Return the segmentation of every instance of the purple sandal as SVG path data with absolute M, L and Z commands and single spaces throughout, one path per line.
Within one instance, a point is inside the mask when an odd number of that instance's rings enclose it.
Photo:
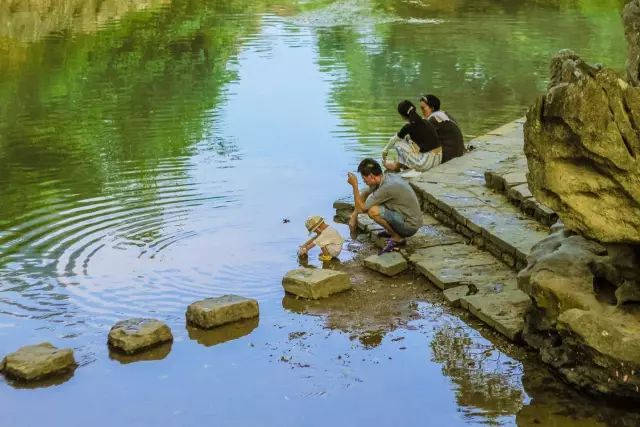
M 379 256 L 385 253 L 389 253 L 395 250 L 398 250 L 399 246 L 406 244 L 406 240 L 405 239 L 399 240 L 401 241 L 396 242 L 391 239 L 389 239 L 386 244 L 384 248 L 379 252 Z

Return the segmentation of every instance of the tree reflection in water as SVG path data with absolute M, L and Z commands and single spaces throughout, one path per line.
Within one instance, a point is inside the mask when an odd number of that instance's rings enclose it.
M 519 363 L 510 361 L 492 342 L 469 337 L 469 328 L 445 323 L 440 326 L 435 333 L 431 342 L 434 361 L 442 364 L 443 373 L 451 379 L 455 385 L 456 398 L 463 411 L 471 418 L 476 418 L 479 409 L 487 419 L 497 422 L 500 417 L 517 413 L 523 405 L 525 397 L 520 383 L 521 367 Z

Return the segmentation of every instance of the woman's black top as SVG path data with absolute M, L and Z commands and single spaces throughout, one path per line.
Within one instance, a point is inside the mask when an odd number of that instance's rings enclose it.
M 463 136 L 459 127 L 453 120 L 438 122 L 433 118 L 427 120 L 433 124 L 436 131 L 443 150 L 442 163 L 444 163 L 453 158 L 462 156 L 464 153 L 464 143 Z
M 400 138 L 404 138 L 408 134 L 413 142 L 414 142 L 419 146 L 422 153 L 430 151 L 441 146 L 436 130 L 433 125 L 433 124 L 426 120 L 420 118 L 420 121 L 415 123 L 408 123 L 401 128 L 397 135 Z

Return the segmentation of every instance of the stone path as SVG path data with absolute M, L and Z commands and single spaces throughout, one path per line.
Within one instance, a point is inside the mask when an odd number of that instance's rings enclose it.
M 526 266 L 526 258 L 533 246 L 548 235 L 549 225 L 557 218 L 553 212 L 535 201 L 526 184 L 526 161 L 523 151 L 523 120 L 517 120 L 472 141 L 475 150 L 408 181 L 419 196 L 425 214 L 422 228 L 400 252 L 415 269 L 427 277 L 433 284 L 442 289 L 447 300 L 466 309 L 480 320 L 512 340 L 518 340 L 524 323 L 524 314 L 530 303 L 529 297 L 518 289 L 516 277 L 518 271 Z M 358 224 L 361 231 L 368 234 L 378 246 L 384 245 L 384 239 L 376 237 L 380 227 L 364 215 L 360 215 Z M 342 200 L 334 204 L 337 219 L 344 219 L 351 209 L 350 202 Z

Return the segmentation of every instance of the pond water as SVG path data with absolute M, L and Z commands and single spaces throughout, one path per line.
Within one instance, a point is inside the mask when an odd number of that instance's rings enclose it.
M 41 340 L 74 349 L 80 366 L 71 378 L 29 389 L 0 379 L 0 425 L 25 426 L 47 421 L 54 425 L 198 425 L 211 421 L 228 426 L 261 425 L 635 425 L 636 417 L 569 392 L 525 352 L 512 348 L 440 304 L 437 297 L 420 278 L 404 277 L 395 307 L 376 309 L 382 319 L 368 319 L 369 306 L 353 299 L 325 307 L 307 306 L 283 297 L 281 276 L 297 265 L 296 248 L 307 236 L 302 222 L 311 213 L 332 217 L 331 201 L 349 192 L 345 177 L 364 155 L 376 156 L 390 135 L 402 124 L 394 109 L 398 101 L 428 92 L 440 95 L 444 108 L 455 115 L 468 139 L 519 117 L 546 86 L 549 57 L 560 48 L 572 48 L 588 60 L 623 70 L 626 49 L 619 15 L 624 0 L 458 0 L 446 1 L 314 0 L 310 1 L 122 0 L 0 1 L 0 325 L 0 355 Z M 184 327 L 184 308 L 194 300 L 229 292 L 259 299 L 261 319 L 205 336 Z M 106 331 L 119 319 L 155 316 L 172 326 L 176 342 L 135 363 L 108 353 Z M 359 248 L 354 242 L 341 261 L 348 261 Z

